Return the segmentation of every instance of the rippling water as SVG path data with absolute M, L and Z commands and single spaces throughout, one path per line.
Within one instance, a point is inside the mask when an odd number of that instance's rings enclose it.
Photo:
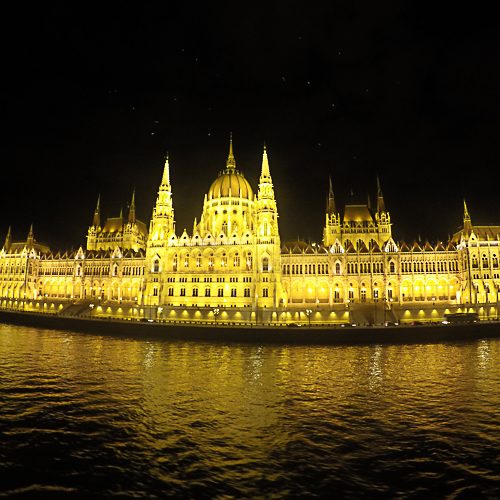
M 500 498 L 500 340 L 403 346 L 330 347 L 222 345 L 205 343 L 146 341 L 0 325 L 0 495 L 55 498 L 98 497 L 269 498 L 323 496 L 342 498 Z

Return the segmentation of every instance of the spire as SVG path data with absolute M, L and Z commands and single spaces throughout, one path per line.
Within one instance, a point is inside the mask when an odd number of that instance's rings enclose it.
M 378 213 L 386 211 L 384 199 L 380 184 L 380 180 L 377 174 L 377 211 Z
M 34 235 L 33 228 L 33 224 L 31 224 L 30 227 L 29 232 L 27 238 L 27 245 L 33 245 L 34 241 Z
M 11 232 L 11 226 L 9 226 L 8 231 L 6 236 L 4 245 L 4 249 L 8 252 L 11 246 L 12 239 Z
M 95 227 L 99 227 L 100 225 L 100 195 L 99 193 L 96 208 L 94 213 L 93 222 L 93 226 Z
M 227 170 L 234 171 L 236 167 L 235 158 L 234 159 L 232 140 L 232 131 L 230 134 L 230 141 L 228 159 L 227 158 L 226 168 Z
M 167 153 L 164 166 L 164 170 L 162 180 L 162 185 L 166 185 L 169 186 L 170 184 L 170 179 L 169 162 L 168 153 Z
M 153 211 L 152 219 L 150 221 L 149 239 L 159 242 L 165 243 L 166 239 L 175 231 L 174 212 L 172 201 L 172 191 L 170 183 L 170 175 L 169 158 L 167 153 L 165 160 L 163 174 L 161 183 L 159 187 L 156 202 Z M 134 189 L 133 206 L 133 213 L 134 221 L 136 221 L 135 214 L 135 191 Z
M 463 205 L 464 209 L 463 222 L 464 231 L 470 233 L 472 229 L 472 225 L 471 220 L 466 203 L 465 199 L 464 198 Z
M 470 217 L 466 203 L 465 198 L 463 201 L 464 212 L 464 216 L 463 217 L 465 222 L 466 220 L 470 221 Z
M 120 213 L 119 218 L 123 220 L 123 207 L 120 208 Z
M 327 206 L 327 210 L 330 215 L 336 213 L 336 207 L 333 189 L 332 184 L 331 176 L 329 176 L 329 190 Z
M 135 202 L 135 188 L 134 188 L 130 205 L 128 218 L 128 222 L 132 224 L 136 222 Z
M 264 142 L 263 156 L 262 160 L 261 177 L 261 181 L 262 183 L 262 179 L 266 178 L 270 179 L 271 177 L 270 173 L 269 164 L 265 143 Z

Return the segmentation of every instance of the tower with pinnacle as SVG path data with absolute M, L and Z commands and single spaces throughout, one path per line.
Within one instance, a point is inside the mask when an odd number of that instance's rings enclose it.
M 175 225 L 174 212 L 170 179 L 170 169 L 168 155 L 166 156 L 165 162 L 161 181 L 152 215 L 146 249 L 145 270 L 145 282 L 142 297 L 142 302 L 144 306 L 148 307 L 161 305 L 161 295 L 167 271 L 167 261 L 168 247 L 174 245 L 176 241 L 175 234 Z
M 256 306 L 261 307 L 278 307 L 283 297 L 281 285 L 281 248 L 278 221 L 278 213 L 266 146 L 264 146 L 261 169 L 256 200 L 256 235 L 257 261 L 259 266 L 256 278 Z

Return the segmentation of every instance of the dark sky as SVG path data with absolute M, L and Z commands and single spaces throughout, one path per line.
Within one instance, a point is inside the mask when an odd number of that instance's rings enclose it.
M 500 40 L 496 17 L 478 1 L 462 7 L 453 2 L 369 1 L 330 1 L 306 2 L 168 2 L 102 3 L 49 2 L 37 7 L 22 5 L 2 10 L 2 185 L 0 231 L 2 239 L 11 224 L 15 240 L 24 238 L 32 222 L 37 240 L 62 249 L 85 244 L 85 236 L 99 193 L 104 215 L 115 216 L 126 206 L 135 187 L 138 217 L 149 222 L 162 174 L 164 154 L 169 153 L 178 233 L 201 214 L 203 196 L 226 161 L 229 134 L 232 130 L 237 165 L 256 187 L 264 141 L 267 145 L 278 204 L 282 239 L 321 239 L 329 174 L 332 178 L 339 208 L 349 200 L 351 190 L 360 201 L 375 197 L 376 175 L 380 178 L 396 239 L 445 239 L 461 224 L 464 197 L 475 223 L 500 223 L 499 171 L 500 159 Z

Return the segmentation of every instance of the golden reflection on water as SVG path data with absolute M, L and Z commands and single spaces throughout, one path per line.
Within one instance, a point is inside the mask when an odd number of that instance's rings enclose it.
M 482 446 L 481 467 L 488 479 L 497 463 L 487 446 L 496 446 L 500 416 L 500 340 L 487 340 L 465 343 L 341 347 L 315 346 L 275 346 L 134 340 L 14 327 L 0 325 L 1 416 L 14 443 L 17 429 L 22 448 L 28 428 L 37 424 L 36 435 L 49 436 L 47 429 L 59 429 L 63 433 L 69 429 L 79 440 L 64 447 L 65 437 L 60 437 L 62 456 L 95 457 L 95 440 L 88 440 L 89 427 L 104 440 L 100 449 L 105 465 L 109 462 L 108 450 L 123 470 L 126 482 L 130 471 L 148 463 L 146 474 L 165 484 L 191 473 L 212 485 L 215 469 L 221 484 L 236 484 L 241 496 L 256 496 L 255 481 L 263 477 L 278 477 L 288 484 L 292 473 L 298 482 L 308 467 L 315 472 L 324 470 L 323 477 L 345 477 L 348 463 L 353 485 L 358 479 L 356 469 L 360 463 L 364 474 L 371 473 L 370 484 L 381 482 L 386 469 L 394 479 L 394 470 L 402 466 L 401 478 L 408 482 L 419 476 L 413 468 L 432 461 L 434 468 L 451 467 L 456 461 L 461 471 L 463 456 L 471 456 L 471 468 Z
M 389 403 L 397 398 L 408 398 L 414 401 L 438 401 L 442 404 L 453 404 L 466 394 L 487 389 L 493 373 L 498 378 L 498 362 L 493 366 L 491 359 L 499 359 L 499 341 L 481 340 L 467 344 L 448 344 L 336 347 L 263 346 L 147 341 L 32 330 L 2 336 L 1 350 L 15 349 L 17 356 L 25 356 L 23 363 L 31 367 L 33 376 L 44 375 L 83 384 L 103 384 L 114 397 L 140 397 L 144 415 L 156 414 L 175 401 L 180 401 L 205 414 L 209 411 L 239 417 L 244 425 L 276 419 L 284 404 L 297 405 L 324 402 L 330 407 L 342 407 L 362 395 L 366 398 L 373 392 Z M 124 388 L 132 389 L 128 395 Z

